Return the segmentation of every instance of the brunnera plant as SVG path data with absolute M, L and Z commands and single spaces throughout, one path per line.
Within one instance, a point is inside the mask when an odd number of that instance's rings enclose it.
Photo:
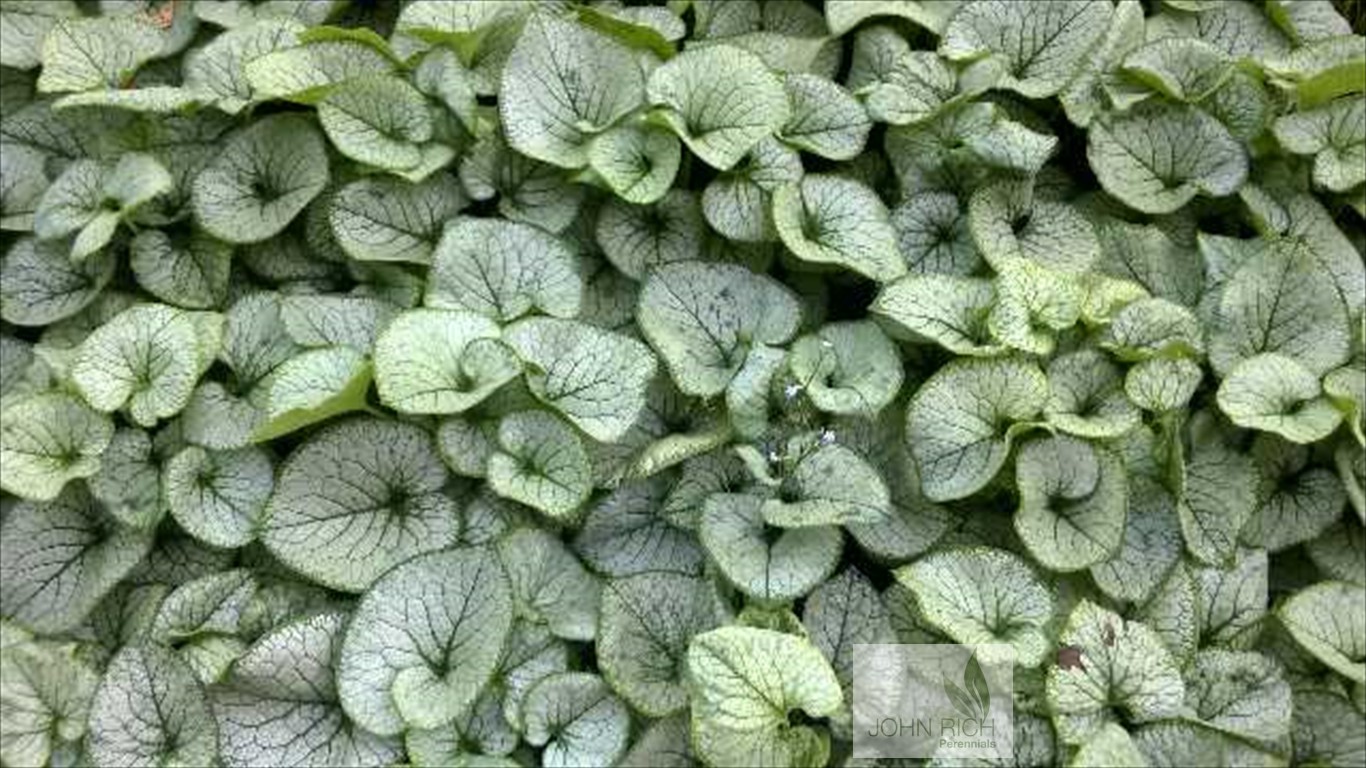
M 1325 0 L 672 0 L 668 2 L 0 1 L 0 762 L 6 765 L 851 766 L 852 646 L 880 642 L 1002 643 L 1014 650 L 1019 765 L 1359 765 L 1366 761 L 1366 269 L 1366 43 Z

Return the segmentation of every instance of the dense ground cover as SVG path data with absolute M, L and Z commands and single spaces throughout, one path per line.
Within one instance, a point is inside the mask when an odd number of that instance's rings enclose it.
M 1328 1 L 678 0 L 656 5 L 489 2 L 0 2 L 0 763 L 7 765 L 863 765 L 851 756 L 851 668 L 855 643 L 1004 643 L 1013 653 L 1016 760 L 1020 765 L 1360 765 L 1366 762 L 1366 351 L 1363 346 L 1366 180 L 1366 43 Z

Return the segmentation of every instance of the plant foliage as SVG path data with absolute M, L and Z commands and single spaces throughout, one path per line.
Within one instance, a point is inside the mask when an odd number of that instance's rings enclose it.
M 0 0 L 0 765 L 851 766 L 852 659 L 857 643 L 997 643 L 1012 650 L 1020 765 L 1363 765 L 1366 752 L 1366 43 L 1327 0 L 402 0 Z

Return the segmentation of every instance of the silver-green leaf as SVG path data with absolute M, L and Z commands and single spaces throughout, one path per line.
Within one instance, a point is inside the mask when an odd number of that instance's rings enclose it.
M 594 135 L 610 127 L 616 120 L 644 102 L 644 78 L 629 49 L 609 37 L 576 22 L 550 13 L 536 13 L 528 20 L 502 72 L 499 109 L 510 147 L 539 161 L 569 168 L 581 168 L 589 163 L 589 144 Z
M 91 707 L 88 747 L 91 758 L 100 765 L 133 767 L 157 762 L 190 765 L 204 765 L 214 762 L 218 754 L 218 729 L 203 689 L 191 670 L 172 649 L 158 645 L 128 645 L 110 662 Z
M 730 45 L 717 45 L 690 49 L 656 69 L 649 77 L 647 88 L 650 103 L 657 106 L 657 119 L 679 136 L 686 145 L 706 163 L 720 170 L 729 170 L 764 138 L 774 133 L 786 122 L 791 114 L 787 96 L 779 79 L 757 55 Z
M 276 488 L 269 501 L 261 537 L 267 548 L 281 561 L 314 580 L 340 590 L 361 592 L 389 568 L 413 556 L 454 544 L 459 528 L 456 503 L 442 491 L 448 475 L 429 434 L 417 426 L 367 417 L 340 422 L 314 435 L 289 456 L 279 473 Z
M 509 581 L 494 553 L 483 547 L 462 547 L 421 555 L 386 573 L 363 597 L 348 627 L 337 662 L 337 689 L 346 716 L 368 732 L 393 736 L 410 727 L 435 729 L 464 715 L 497 668 L 512 625 L 513 609 Z
M 1047 405 L 1048 381 L 1035 364 L 1016 358 L 954 360 L 935 373 L 916 393 L 907 410 L 907 439 L 922 479 L 926 496 L 935 502 L 966 497 L 985 487 L 1005 463 L 1013 440 Z

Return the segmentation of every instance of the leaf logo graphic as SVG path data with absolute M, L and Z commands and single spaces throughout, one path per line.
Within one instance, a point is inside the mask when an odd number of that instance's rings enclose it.
M 973 652 L 964 668 L 962 687 L 943 676 L 943 690 L 956 710 L 966 718 L 979 721 L 985 720 L 990 708 L 990 693 L 985 676 L 977 659 Z

